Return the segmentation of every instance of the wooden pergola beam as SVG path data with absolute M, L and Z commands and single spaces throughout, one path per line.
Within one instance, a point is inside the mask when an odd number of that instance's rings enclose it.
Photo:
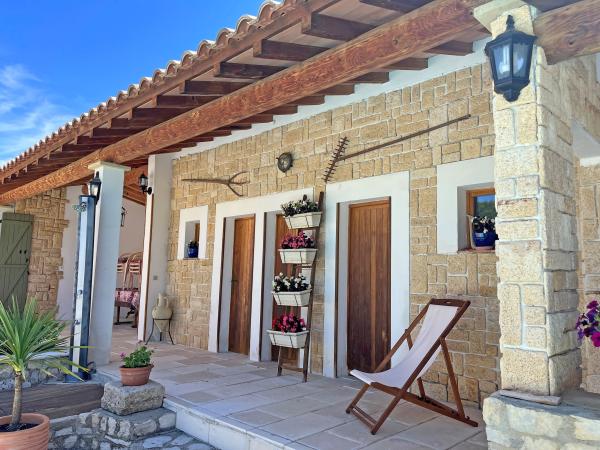
M 427 0 L 358 0 L 362 3 L 402 13 L 407 13 L 421 6 L 427 2 Z
M 534 19 L 534 34 L 538 37 L 537 44 L 543 48 L 549 64 L 554 64 L 570 58 L 592 54 L 600 52 L 600 0 L 583 0 L 545 13 Z
M 307 96 L 324 89 L 361 76 L 375 69 L 383 67 L 449 41 L 455 36 L 480 27 L 472 15 L 472 9 L 482 4 L 487 0 L 434 0 L 423 7 L 401 16 L 355 39 L 308 60 L 209 103 L 184 113 L 152 128 L 143 131 L 97 151 L 71 164 L 26 185 L 0 195 L 0 204 L 26 198 L 84 177 L 89 171 L 88 166 L 95 161 L 110 161 L 122 164 L 157 150 L 237 122 L 241 122 L 257 114 Z

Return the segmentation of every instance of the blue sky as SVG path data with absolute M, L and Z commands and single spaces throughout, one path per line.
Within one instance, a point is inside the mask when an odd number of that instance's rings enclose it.
M 61 125 L 86 111 L 146 76 L 151 76 L 156 68 L 164 68 L 170 59 L 179 59 L 184 50 L 195 50 L 202 39 L 213 39 L 222 27 L 234 28 L 238 18 L 244 14 L 256 15 L 262 0 L 0 0 L 0 164 L 19 154 Z

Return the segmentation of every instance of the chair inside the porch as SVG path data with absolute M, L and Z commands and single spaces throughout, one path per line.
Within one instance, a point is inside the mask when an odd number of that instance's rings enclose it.
M 365 383 L 346 411 L 355 415 L 371 429 L 371 433 L 375 434 L 399 402 L 403 399 L 474 426 L 478 424 L 465 416 L 454 372 L 445 339 L 469 306 L 469 301 L 450 299 L 432 299 L 415 319 L 378 367 L 374 373 L 367 373 L 352 369 L 351 374 Z M 453 392 L 457 408 L 453 409 L 442 403 L 428 397 L 425 393 L 422 377 L 432 365 L 440 351 L 443 351 L 444 358 L 448 371 L 449 383 Z M 356 405 L 370 387 L 383 391 L 393 396 L 392 401 L 377 421 Z M 408 344 L 409 350 L 391 369 L 383 370 L 391 360 L 393 355 L 399 350 L 405 340 Z M 411 333 L 422 321 L 422 325 L 416 339 L 412 342 Z M 418 385 L 419 395 L 412 394 L 409 389 L 416 380 Z

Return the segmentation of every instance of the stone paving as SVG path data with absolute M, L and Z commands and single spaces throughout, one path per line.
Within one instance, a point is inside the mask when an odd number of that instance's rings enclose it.
M 276 377 L 276 364 L 269 362 L 250 362 L 246 356 L 230 353 L 216 353 L 163 343 L 154 343 L 152 379 L 164 385 L 167 393 L 167 399 L 190 410 L 222 420 L 239 429 L 248 430 L 295 449 L 356 449 L 363 448 L 372 450 L 395 449 L 428 450 L 435 449 L 476 450 L 488 448 L 480 410 L 467 407 L 467 413 L 481 425 L 476 429 L 406 402 L 400 403 L 388 420 L 376 435 L 372 436 L 365 426 L 354 417 L 345 413 L 345 408 L 361 385 L 351 377 L 332 379 L 310 374 L 308 383 L 302 383 L 298 375 L 292 374 Z M 114 375 L 118 374 L 119 354 L 123 351 L 130 351 L 136 344 L 136 338 L 129 327 L 122 326 L 113 333 L 113 362 L 99 371 Z M 370 414 L 379 414 L 390 400 L 388 395 L 378 392 L 369 392 L 361 406 Z

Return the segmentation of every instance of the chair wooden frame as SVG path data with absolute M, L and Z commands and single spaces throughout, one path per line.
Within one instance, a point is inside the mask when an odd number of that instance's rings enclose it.
M 471 301 L 452 299 L 432 299 L 413 321 L 388 354 L 378 366 L 374 373 L 384 370 L 397 350 L 406 341 L 410 349 L 413 345 L 411 333 L 423 319 L 430 305 L 437 305 L 458 307 L 456 314 L 437 340 L 410 376 L 402 388 L 391 387 L 377 382 L 365 383 L 347 408 L 346 413 L 353 414 L 370 428 L 374 436 L 400 401 L 404 400 L 475 427 L 479 424 L 465 415 L 460 395 L 448 348 L 446 342 L 446 338 L 469 306 Z M 427 396 L 424 387 L 422 379 L 418 375 L 440 346 L 448 372 L 448 377 L 456 405 L 456 410 Z M 393 399 L 378 419 L 373 418 L 356 405 L 368 390 L 370 386 L 393 396 Z M 409 388 L 417 380 L 419 396 L 409 392 Z

